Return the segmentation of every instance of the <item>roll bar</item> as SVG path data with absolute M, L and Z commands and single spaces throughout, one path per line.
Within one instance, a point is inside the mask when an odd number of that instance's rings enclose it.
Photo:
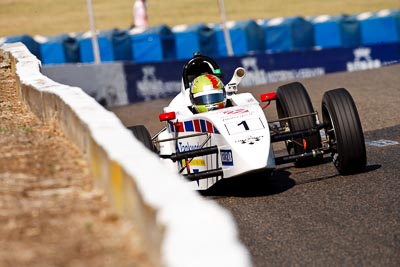
M 214 60 L 209 57 L 203 55 L 199 52 L 195 52 L 193 57 L 184 65 L 183 72 L 182 76 L 185 89 L 187 89 L 190 87 L 190 83 L 198 76 L 205 73 L 210 74 L 216 75 L 218 77 L 222 80 L 223 79 L 223 75 L 218 65 Z

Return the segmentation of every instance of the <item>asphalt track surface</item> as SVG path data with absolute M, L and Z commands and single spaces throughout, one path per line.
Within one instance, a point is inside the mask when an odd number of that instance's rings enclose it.
M 280 166 L 273 177 L 262 175 L 243 176 L 236 179 L 228 179 L 218 184 L 208 192 L 203 194 L 205 198 L 214 200 L 231 212 L 237 222 L 240 238 L 250 251 L 255 267 L 270 266 L 400 266 L 400 144 L 380 146 L 366 145 L 368 161 L 366 171 L 359 174 L 344 176 L 338 174 L 328 156 L 322 165 L 297 169 L 291 164 Z M 400 64 L 379 69 L 350 73 L 338 73 L 314 78 L 298 80 L 303 83 L 310 95 L 315 109 L 319 112 L 322 96 L 325 90 L 343 87 L 349 91 L 355 100 L 361 120 L 366 141 L 388 140 L 400 143 Z M 170 99 L 163 99 L 112 109 L 126 126 L 144 123 L 153 135 L 163 126 L 158 120 L 158 115 Z M 262 92 L 274 91 L 281 83 L 241 89 L 252 93 L 257 97 Z M 272 104 L 266 111 L 267 118 L 272 119 L 276 117 L 275 108 Z

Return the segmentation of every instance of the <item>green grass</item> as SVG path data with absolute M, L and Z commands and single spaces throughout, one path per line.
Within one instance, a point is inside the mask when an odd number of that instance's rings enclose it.
M 9 36 L 22 34 L 37 35 L 57 35 L 61 33 L 76 32 L 83 32 L 89 30 L 86 0 L 0 0 L 0 36 Z M 225 5 L 228 20 L 260 19 L 294 15 L 311 16 L 326 14 L 351 14 L 384 9 L 400 9 L 400 0 L 266 0 L 225 0 Z M 150 25 L 166 24 L 170 26 L 181 24 L 219 22 L 220 18 L 217 0 L 148 0 L 148 12 Z M 134 0 L 92 0 L 97 28 L 101 30 L 116 28 L 126 29 L 132 24 L 132 7 Z

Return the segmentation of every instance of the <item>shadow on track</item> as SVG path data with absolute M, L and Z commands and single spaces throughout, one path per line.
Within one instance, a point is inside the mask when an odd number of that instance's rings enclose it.
M 295 185 L 295 181 L 289 177 L 291 173 L 287 171 L 283 170 L 276 170 L 273 175 L 266 173 L 249 174 L 238 177 L 226 179 L 220 181 L 208 190 L 200 192 L 202 196 L 225 196 L 248 197 L 264 196 L 278 194 L 290 189 Z
M 365 170 L 364 173 L 371 172 L 379 169 L 383 166 L 379 164 L 375 164 L 373 165 L 367 165 Z
M 204 196 L 219 197 L 226 197 L 230 196 L 237 197 L 252 197 L 265 196 L 279 194 L 288 190 L 297 185 L 324 181 L 341 176 L 341 175 L 337 173 L 320 177 L 310 177 L 305 180 L 299 180 L 290 176 L 297 175 L 289 170 L 296 167 L 292 166 L 288 166 L 275 170 L 273 175 L 266 173 L 260 173 L 243 175 L 238 177 L 222 180 L 206 191 L 199 191 L 200 194 Z M 382 167 L 377 163 L 375 165 L 368 165 L 363 173 L 372 172 Z M 324 158 L 322 163 L 312 167 L 315 168 L 324 168 L 323 165 L 330 163 L 330 159 Z

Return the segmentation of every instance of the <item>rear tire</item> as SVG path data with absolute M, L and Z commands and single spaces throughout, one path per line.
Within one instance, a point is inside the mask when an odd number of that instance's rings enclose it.
M 288 117 L 303 115 L 313 113 L 315 111 L 313 107 L 309 96 L 304 86 L 298 82 L 287 84 L 279 87 L 277 91 L 277 97 L 276 104 L 278 116 L 280 119 Z M 292 142 L 286 142 L 288 153 L 291 154 L 293 149 L 295 154 L 300 154 L 305 152 L 309 152 L 314 149 L 321 147 L 321 138 L 319 134 L 316 134 L 312 136 L 308 136 L 304 138 L 307 144 L 304 150 L 303 139 L 301 138 L 296 139 Z M 295 119 L 291 119 L 286 121 L 281 122 L 281 125 L 287 123 L 291 131 L 294 131 L 312 128 L 317 126 L 316 117 L 313 115 Z M 316 164 L 321 162 L 323 156 L 319 156 L 316 158 L 297 160 L 295 164 L 298 167 L 306 166 Z
M 326 91 L 322 100 L 322 113 L 323 121 L 326 126 L 325 130 L 332 152 L 333 162 L 340 174 L 345 175 L 363 171 L 365 169 L 367 160 L 366 155 L 365 142 L 362 128 L 359 116 L 353 99 L 348 91 L 343 88 Z
M 128 128 L 139 141 L 147 148 L 151 151 L 157 153 L 157 150 L 153 143 L 149 132 L 144 125 L 134 125 L 136 126 L 132 126 L 128 127 Z

